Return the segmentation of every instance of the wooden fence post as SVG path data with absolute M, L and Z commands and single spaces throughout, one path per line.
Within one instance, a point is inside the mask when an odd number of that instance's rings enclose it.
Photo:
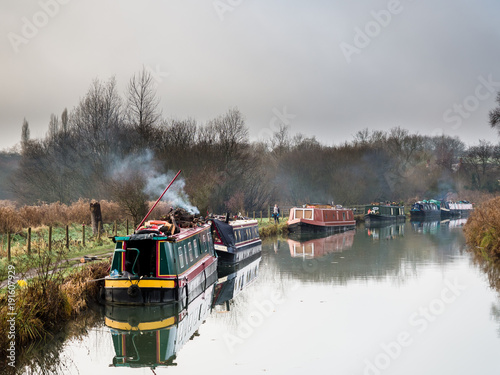
M 85 246 L 85 224 L 82 224 L 82 244 L 84 248 Z
M 262 225 L 262 210 L 260 210 L 260 222 Z
M 29 229 L 28 227 L 27 244 L 27 252 L 29 256 L 31 253 L 31 226 Z
M 271 222 L 271 206 L 268 206 L 268 222 Z
M 65 232 L 66 230 L 66 247 L 69 252 L 69 225 L 66 225 Z
M 114 224 L 114 236 L 117 236 L 117 222 L 115 219 Z
M 11 237 L 10 230 L 7 234 L 7 242 L 8 258 L 8 262 L 12 261 L 11 260 Z
M 255 211 L 253 211 L 253 219 L 255 219 Z
M 48 251 L 51 252 L 52 246 L 52 226 L 49 226 L 48 241 Z
M 127 217 L 126 222 L 126 234 L 129 235 L 129 220 Z

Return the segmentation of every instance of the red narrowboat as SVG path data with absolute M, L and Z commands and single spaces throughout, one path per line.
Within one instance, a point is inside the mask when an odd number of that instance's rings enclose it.
M 293 233 L 329 232 L 336 233 L 356 228 L 355 227 L 355 221 L 352 209 L 343 208 L 342 206 L 318 205 L 306 205 L 303 207 L 295 207 L 291 208 L 287 223 L 289 231 Z

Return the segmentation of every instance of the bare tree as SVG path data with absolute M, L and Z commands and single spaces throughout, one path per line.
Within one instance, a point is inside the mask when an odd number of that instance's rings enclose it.
M 30 134 L 29 125 L 28 121 L 24 118 L 22 127 L 21 140 L 21 144 L 22 150 L 26 150 L 25 149 L 27 146 L 30 139 Z
M 62 113 L 61 116 L 61 129 L 65 135 L 66 134 L 67 134 L 69 130 L 68 123 L 68 113 L 67 108 L 65 108 Z
M 241 112 L 236 108 L 232 108 L 225 114 L 209 122 L 209 126 L 213 126 L 216 131 L 218 139 L 218 143 L 222 157 L 223 157 L 226 165 L 236 158 L 237 155 L 242 148 L 248 144 L 248 130 Z
M 54 139 L 56 136 L 59 130 L 59 121 L 56 115 L 55 114 L 51 114 L 49 123 L 48 132 L 48 138 L 50 139 Z
M 143 139 L 147 139 L 151 132 L 151 128 L 158 124 L 161 119 L 161 114 L 158 109 L 159 103 L 159 99 L 156 94 L 154 78 L 143 66 L 143 70 L 139 73 L 134 75 L 129 82 L 127 93 L 127 105 L 126 112 L 128 120 L 137 130 Z
M 148 197 L 145 192 L 146 182 L 145 176 L 139 171 L 129 171 L 125 174 L 119 175 L 112 179 L 110 185 L 112 193 L 112 197 L 120 206 L 123 209 L 133 218 L 134 226 L 135 228 L 147 212 L 147 206 L 146 202 Z

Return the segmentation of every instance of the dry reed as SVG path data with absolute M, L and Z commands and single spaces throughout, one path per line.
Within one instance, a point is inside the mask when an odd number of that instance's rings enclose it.
M 13 201 L 0 201 L 0 233 L 16 233 L 28 228 L 35 228 L 43 226 L 64 226 L 74 223 L 90 225 L 91 221 L 90 210 L 90 200 L 81 199 L 69 205 L 62 204 L 58 202 L 49 204 L 43 203 L 38 205 L 17 207 Z M 130 216 L 117 203 L 103 200 L 99 202 L 101 206 L 102 218 L 104 223 L 113 223 L 115 220 L 123 222 Z M 170 206 L 169 202 L 160 202 L 150 215 L 150 218 L 158 218 L 164 215 L 170 210 Z M 154 202 L 148 202 L 148 207 L 151 208 Z
M 469 218 L 464 228 L 467 243 L 472 251 L 479 254 L 488 261 L 496 263 L 500 262 L 500 212 L 499 208 L 500 202 L 500 197 L 496 197 L 483 203 L 474 209 Z

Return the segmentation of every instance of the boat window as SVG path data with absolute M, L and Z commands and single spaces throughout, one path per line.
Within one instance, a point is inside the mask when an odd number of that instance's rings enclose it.
M 195 239 L 193 244 L 194 248 L 194 253 L 196 258 L 198 258 L 200 254 L 198 246 L 198 241 Z
M 346 219 L 345 212 L 341 213 L 343 214 L 343 219 L 345 222 Z
M 189 263 L 188 258 L 188 251 L 187 246 L 185 243 L 184 245 L 185 261 L 187 265 Z
M 312 219 L 313 215 L 313 210 L 304 210 L 304 218 L 307 219 Z
M 210 243 L 214 243 L 212 241 L 211 234 L 209 231 L 207 234 L 207 239 L 205 252 L 209 252 L 210 249 L 213 249 L 213 247 L 210 247 Z
M 193 253 L 192 243 L 190 241 L 188 244 L 188 249 L 190 262 L 193 262 L 194 258 Z
M 184 268 L 184 258 L 183 249 L 182 245 L 179 245 L 178 248 L 178 256 L 179 260 L 180 268 Z
M 295 219 L 299 219 L 303 217 L 303 210 L 299 209 L 295 209 Z

